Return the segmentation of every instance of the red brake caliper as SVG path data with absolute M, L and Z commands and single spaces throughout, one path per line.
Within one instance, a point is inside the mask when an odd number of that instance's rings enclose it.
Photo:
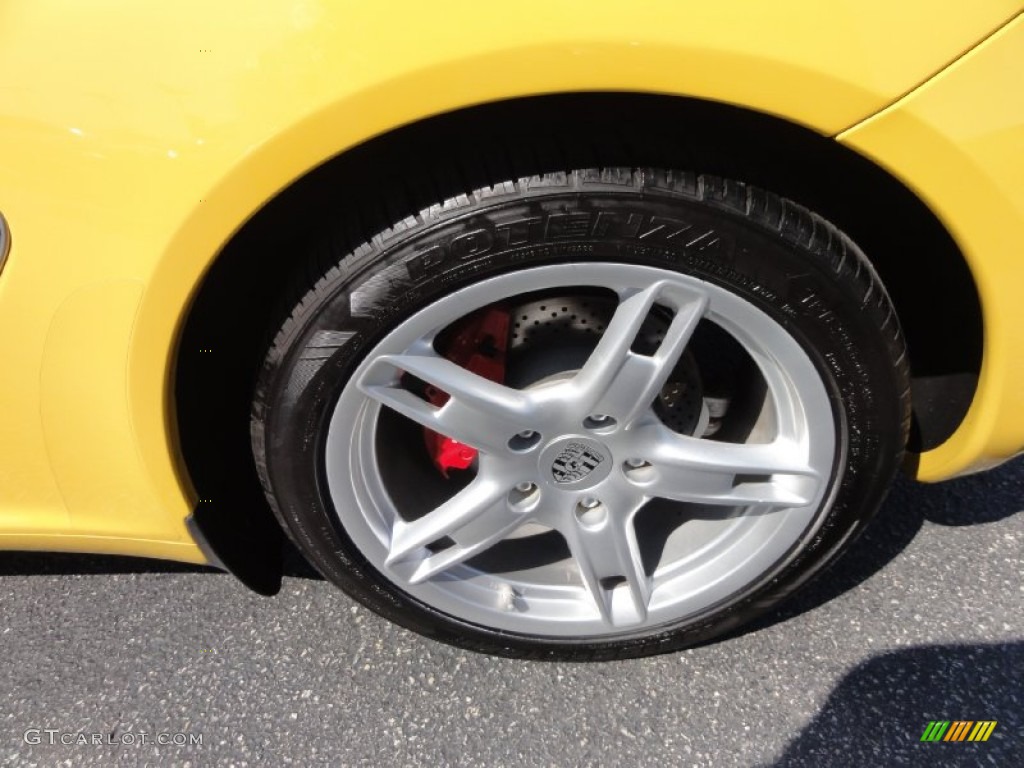
M 510 319 L 510 314 L 507 308 L 492 305 L 465 318 L 452 336 L 443 355 L 450 361 L 493 382 L 504 382 Z M 436 467 L 447 478 L 449 469 L 467 469 L 476 457 L 476 449 L 434 431 L 424 428 L 427 449 Z M 445 404 L 450 397 L 447 393 L 428 385 L 425 391 L 427 399 L 434 405 L 439 407 Z

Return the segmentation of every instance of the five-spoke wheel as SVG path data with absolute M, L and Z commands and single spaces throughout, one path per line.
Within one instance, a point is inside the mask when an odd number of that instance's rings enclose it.
M 473 623 L 552 635 L 599 635 L 657 625 L 713 606 L 781 558 L 807 533 L 835 461 L 835 428 L 827 393 L 805 352 L 772 319 L 736 295 L 695 278 L 640 265 L 594 264 L 538 267 L 484 280 L 435 302 L 400 324 L 371 350 L 340 397 L 327 432 L 326 471 L 335 511 L 369 562 L 415 597 Z M 576 370 L 565 370 L 519 389 L 487 379 L 445 358 L 435 343 L 444 330 L 468 314 L 499 302 L 513 309 L 546 294 L 567 302 L 577 294 L 608 295 L 610 317 Z M 762 401 L 748 417 L 761 425 L 755 442 L 731 442 L 676 432 L 663 422 L 654 408 L 702 322 L 734 334 L 764 383 Z M 429 509 L 406 501 L 403 476 L 380 471 L 397 448 L 379 437 L 381 408 L 480 451 L 463 485 Z M 538 563 L 534 540 L 551 531 L 562 537 L 567 548 Z M 637 526 L 637 517 L 653 499 L 677 503 L 654 505 L 647 514 L 670 518 L 674 525 Z M 424 398 L 410 377 L 448 395 L 441 407 Z M 657 343 L 635 352 L 646 324 L 660 323 Z M 503 542 L 505 552 L 498 567 L 488 563 L 487 551 Z M 576 338 L 566 332 L 562 344 L 572 348 Z M 642 541 L 640 530 L 658 541 Z M 529 366 L 528 354 L 517 365 Z
M 434 638 L 503 654 L 577 658 L 633 656 L 681 647 L 724 633 L 772 607 L 837 556 L 876 509 L 899 462 L 906 437 L 907 373 L 902 339 L 884 289 L 858 248 L 827 222 L 793 203 L 745 185 L 670 171 L 605 169 L 520 179 L 461 196 L 412 216 L 346 256 L 309 287 L 269 350 L 254 398 L 252 432 L 256 465 L 278 518 L 297 546 L 327 577 L 381 614 Z

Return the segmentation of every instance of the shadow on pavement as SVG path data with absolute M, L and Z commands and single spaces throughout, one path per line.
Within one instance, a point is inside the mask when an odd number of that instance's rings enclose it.
M 213 568 L 169 561 L 119 556 L 37 552 L 0 551 L 0 576 L 45 575 L 85 575 L 151 573 L 205 573 L 230 577 L 225 573 Z M 311 567 L 289 542 L 285 542 L 284 563 L 284 575 L 288 577 L 322 580 L 321 576 Z
M 988 645 L 947 645 L 923 646 L 887 653 L 861 663 L 845 676 L 831 694 L 820 712 L 788 746 L 780 759 L 772 765 L 778 768 L 892 766 L 1007 766 L 1024 764 L 1024 642 Z M 993 720 L 998 722 L 987 743 L 924 742 L 919 741 L 930 720 Z
M 772 625 L 818 607 L 861 584 L 898 556 L 915 537 L 925 521 L 944 526 L 964 527 L 995 522 L 1024 510 L 1024 460 L 1018 459 L 992 471 L 937 484 L 926 485 L 899 477 L 875 519 L 842 557 L 825 572 L 824 578 L 819 577 L 800 590 L 777 610 L 736 631 L 737 636 Z

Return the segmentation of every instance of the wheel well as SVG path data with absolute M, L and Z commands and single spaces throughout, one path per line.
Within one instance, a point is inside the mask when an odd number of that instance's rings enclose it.
M 201 498 L 218 500 L 216 514 L 201 504 L 195 516 L 211 546 L 233 571 L 232 561 L 269 558 L 280 535 L 261 492 L 249 448 L 249 403 L 255 376 L 274 330 L 301 289 L 340 252 L 348 251 L 397 220 L 439 200 L 504 179 L 548 171 L 595 166 L 661 166 L 704 172 L 748 182 L 795 200 L 825 216 L 857 242 L 877 269 L 893 300 L 907 340 L 912 376 L 913 414 L 911 448 L 919 452 L 937 446 L 951 435 L 966 414 L 975 390 L 982 354 L 981 308 L 971 273 L 953 240 L 928 208 L 907 188 L 876 165 L 827 137 L 774 117 L 721 104 L 666 96 L 616 93 L 589 93 L 532 97 L 472 107 L 396 129 L 337 156 L 288 187 L 253 216 L 224 247 L 197 290 L 179 343 L 175 379 L 175 403 L 181 450 L 192 482 Z M 265 549 L 237 544 L 241 529 L 264 539 Z M 919 273 L 927 267 L 929 292 L 921 291 Z

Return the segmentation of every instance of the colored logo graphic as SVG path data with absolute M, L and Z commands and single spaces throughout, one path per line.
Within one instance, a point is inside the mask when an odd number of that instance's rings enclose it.
M 572 442 L 557 456 L 552 466 L 552 473 L 557 483 L 571 483 L 579 481 L 586 477 L 603 461 L 605 457 L 593 449 L 581 443 Z
M 980 742 L 987 741 L 997 725 L 997 721 L 930 721 L 920 739 L 923 742 L 936 742 L 940 741 L 953 742 Z

